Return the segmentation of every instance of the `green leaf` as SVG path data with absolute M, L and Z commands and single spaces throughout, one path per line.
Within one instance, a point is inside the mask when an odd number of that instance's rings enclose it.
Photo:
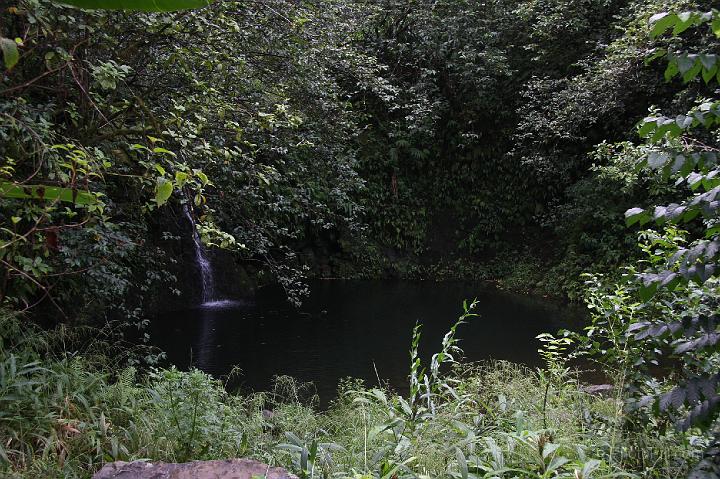
M 201 181 L 203 185 L 207 185 L 209 184 L 209 180 L 206 174 L 200 170 L 196 170 L 194 171 L 197 177 L 200 178 Z
M 684 73 L 683 78 L 683 82 L 686 83 L 690 82 L 692 80 L 697 77 L 700 72 L 702 68 L 702 65 L 698 60 L 691 69 Z
M 631 226 L 636 223 L 640 221 L 646 214 L 645 210 L 641 208 L 633 208 L 626 211 L 625 214 L 626 222 L 627 226 Z
M 673 77 L 679 73 L 677 58 L 673 57 L 668 61 L 668 65 L 664 73 L 664 77 L 666 81 L 670 81 Z
M 558 444 L 550 443 L 546 443 L 543 448 L 542 453 L 542 458 L 546 458 L 550 456 L 555 453 L 555 451 L 561 446 Z
M 678 15 L 678 20 L 675 24 L 673 31 L 673 35 L 678 35 L 686 30 L 695 23 L 697 18 L 693 12 L 683 12 Z
M 671 14 L 664 12 L 652 16 L 649 21 L 651 28 L 650 37 L 654 38 L 664 33 L 668 29 L 672 27 L 679 19 L 676 14 Z
M 682 54 L 677 56 L 677 61 L 678 67 L 680 72 L 684 74 L 688 71 L 692 69 L 696 64 L 698 59 L 697 55 Z
M 5 462 L 9 464 L 10 462 L 10 461 L 5 450 L 2 446 L 2 444 L 0 444 L 0 458 L 4 460 Z
M 467 460 L 462 450 L 458 447 L 456 450 L 456 458 L 460 471 L 462 479 L 468 479 L 469 475 Z
M 567 463 L 571 461 L 567 458 L 559 456 L 555 456 L 548 465 L 546 469 L 547 472 L 551 472 L 556 470 L 560 468 Z
M 653 297 L 658 288 L 658 282 L 654 282 L 646 286 L 645 285 L 641 286 L 638 292 L 641 300 L 643 301 L 647 301 Z
M 181 171 L 177 171 L 175 174 L 175 181 L 178 187 L 182 187 L 186 182 L 189 176 L 187 173 Z
M 645 63 L 647 65 L 651 63 L 651 62 L 657 59 L 667 55 L 667 50 L 665 49 L 659 48 L 661 49 L 655 49 L 652 54 L 650 54 L 647 58 L 646 56 Z
M 717 75 L 718 71 L 719 68 L 717 63 L 709 70 L 705 69 L 702 74 L 703 79 L 706 84 L 707 84 Z
M 161 205 L 165 204 L 172 194 L 173 190 L 173 186 L 172 182 L 163 177 L 159 177 L 157 180 L 156 192 L 155 199 L 158 205 Z
M 713 54 L 700 54 L 699 59 L 705 69 L 708 70 L 712 69 L 716 64 L 717 62 L 717 55 Z
M 670 160 L 670 156 L 668 153 L 660 151 L 652 151 L 648 154 L 648 158 L 647 162 L 649 167 L 653 169 L 658 169 L 662 167 Z
M 4 63 L 6 68 L 9 69 L 16 65 L 19 60 L 19 54 L 17 44 L 14 40 L 8 38 L 0 37 L 0 50 L 2 51 Z
M 717 16 L 713 21 L 711 25 L 711 28 L 715 35 L 720 38 L 720 16 Z
M 156 147 L 152 149 L 153 153 L 161 153 L 170 155 L 174 157 L 178 156 L 173 152 L 164 148 L 160 147 Z
M 212 0 L 53 0 L 57 3 L 84 9 L 126 10 L 156 12 L 163 11 L 171 11 L 204 7 L 210 4 Z
M 92 193 L 75 189 L 54 186 L 34 185 L 17 185 L 7 181 L 0 181 L 0 197 L 22 199 L 32 199 L 54 201 L 55 200 L 77 204 L 86 205 L 99 203 L 97 196 Z
M 647 137 L 651 133 L 657 128 L 657 118 L 649 117 L 644 119 L 638 129 L 639 136 L 643 137 Z
M 309 471 L 308 462 L 309 450 L 308 452 L 307 448 L 303 447 L 301 451 L 300 460 L 300 466 L 303 473 L 304 474 L 301 475 L 306 476 Z

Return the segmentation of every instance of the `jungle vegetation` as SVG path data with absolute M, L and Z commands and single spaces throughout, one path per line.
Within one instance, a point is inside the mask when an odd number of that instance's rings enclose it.
M 718 314 L 720 87 L 720 14 L 714 2 L 674 0 L 324 0 L 196 0 L 6 0 L 0 6 L 0 406 L 0 471 L 12 477 L 89 477 L 103 462 L 144 458 L 176 461 L 246 456 L 287 467 L 302 477 L 575 477 L 716 477 L 720 476 Z M 408 396 L 347 381 L 329 410 L 319 411 L 300 385 L 281 377 L 275 392 L 246 396 L 229 394 L 220 382 L 200 372 L 157 367 L 158 356 L 142 334 L 154 307 L 190 296 L 181 251 L 192 226 L 207 248 L 228 259 L 248 290 L 260 284 L 280 283 L 292 303 L 301 304 L 309 277 L 484 279 L 517 291 L 548 292 L 588 304 L 592 317 L 584 333 L 551 332 L 543 337 L 546 368 L 535 371 L 504 363 L 461 364 L 453 327 L 430 366 L 423 368 L 412 344 Z M 599 362 L 614 384 L 609 396 L 588 394 L 568 363 L 575 356 Z M 141 331 L 138 341 L 123 341 L 128 330 Z

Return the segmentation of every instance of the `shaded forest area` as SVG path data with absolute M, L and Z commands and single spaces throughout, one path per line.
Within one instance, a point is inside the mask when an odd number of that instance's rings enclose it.
M 578 296 L 580 272 L 615 267 L 635 254 L 635 234 L 622 226 L 623 211 L 666 192 L 621 165 L 612 147 L 595 145 L 635 139 L 634 124 L 651 108 L 687 103 L 707 87 L 664 82 L 660 62 L 646 65 L 645 58 L 656 42 L 646 37 L 647 14 L 662 7 L 649 2 L 431 2 L 427 4 L 389 2 L 282 2 L 220 3 L 201 10 L 151 15 L 77 10 L 42 2 L 23 3 L 3 11 L 3 37 L 21 39 L 21 61 L 3 75 L 2 152 L 6 182 L 63 186 L 86 192 L 92 201 L 74 208 L 62 200 L 50 205 L 8 203 L 4 211 L 6 251 L 2 298 L 24 309 L 40 301 L 51 316 L 93 316 L 121 306 L 123 316 L 142 306 L 136 298 L 167 294 L 168 280 L 182 275 L 188 264 L 174 264 L 188 231 L 181 210 L 186 204 L 197 219 L 204 242 L 229 249 L 248 286 L 280 280 L 293 299 L 301 300 L 304 277 L 400 277 L 508 279 L 510 286 Z M 193 283 L 186 277 L 176 289 L 188 291 Z

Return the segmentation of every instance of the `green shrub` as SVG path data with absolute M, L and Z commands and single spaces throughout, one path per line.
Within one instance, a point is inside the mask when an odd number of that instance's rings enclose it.
M 562 351 L 545 355 L 552 360 L 544 372 L 505 362 L 459 363 L 452 333 L 446 337 L 443 347 L 427 370 L 413 360 L 414 398 L 402 396 L 389 389 L 367 388 L 359 380 L 342 380 L 337 397 L 326 410 L 318 410 L 312 389 L 287 377 L 278 377 L 273 391 L 245 396 L 227 393 L 221 382 L 198 370 L 156 369 L 140 373 L 133 367 L 111 370 L 101 369 L 109 363 L 70 354 L 47 354 L 57 332 L 24 333 L 16 318 L 3 316 L 0 356 L 0 473 L 12 477 L 88 477 L 106 461 L 147 459 L 173 462 L 248 457 L 287 468 L 302 477 L 347 477 L 370 478 L 413 477 L 514 477 L 531 478 L 554 477 L 681 477 L 697 459 L 706 442 L 652 421 L 625 415 L 620 388 L 610 398 L 586 393 L 577 374 L 567 367 Z

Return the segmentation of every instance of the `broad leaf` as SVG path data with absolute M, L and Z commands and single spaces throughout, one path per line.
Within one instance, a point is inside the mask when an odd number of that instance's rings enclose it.
M 631 226 L 636 223 L 642 221 L 647 215 L 644 209 L 640 208 L 633 208 L 625 211 L 625 217 L 627 226 Z
M 652 16 L 649 21 L 651 28 L 650 36 L 653 38 L 663 34 L 666 30 L 670 28 L 679 20 L 676 14 L 668 14 L 667 12 L 663 12 Z
M 165 178 L 161 177 L 157 179 L 156 192 L 155 198 L 158 205 L 162 205 L 165 204 L 172 194 L 173 190 L 173 183 Z
M 0 181 L 0 197 L 6 198 L 27 199 L 47 200 L 52 201 L 58 200 L 60 201 L 86 205 L 99 203 L 98 198 L 92 193 L 75 189 L 54 186 L 34 185 L 19 185 L 6 181 Z
M 53 0 L 58 3 L 85 9 L 129 10 L 136 11 L 145 11 L 149 12 L 170 11 L 198 8 L 204 7 L 210 4 L 212 0 Z
M 12 68 L 18 62 L 19 58 L 19 54 L 17 44 L 14 40 L 8 38 L 0 37 L 0 50 L 2 51 L 4 64 L 7 69 Z

